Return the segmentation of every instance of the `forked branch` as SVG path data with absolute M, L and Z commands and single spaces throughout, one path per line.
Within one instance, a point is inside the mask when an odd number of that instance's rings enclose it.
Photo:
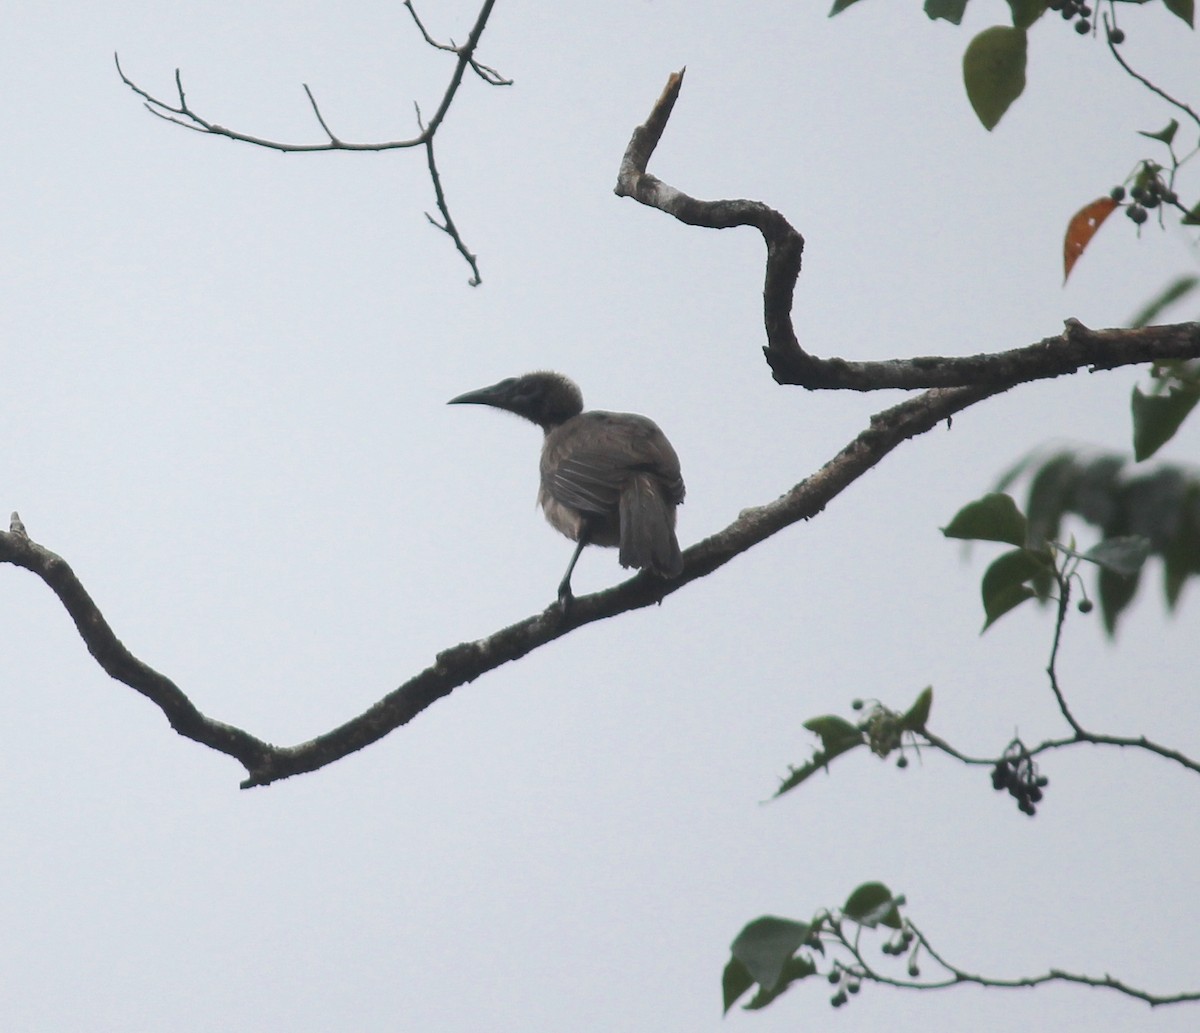
M 432 145 L 435 136 L 446 117 L 461 85 L 466 70 L 470 68 L 486 83 L 493 86 L 510 86 L 512 81 L 476 59 L 475 54 L 496 0 L 484 1 L 464 44 L 442 43 L 432 38 L 418 16 L 411 0 L 406 0 L 405 6 L 426 43 L 440 50 L 454 54 L 456 58 L 454 69 L 436 110 L 427 123 L 422 123 L 418 114 L 418 131 L 414 136 L 374 142 L 350 142 L 338 136 L 331 127 L 308 84 L 302 86 L 317 122 L 327 139 L 319 143 L 299 143 L 275 140 L 231 129 L 206 119 L 190 105 L 184 89 L 180 69 L 175 70 L 176 98 L 172 101 L 164 100 L 141 87 L 126 74 L 116 54 L 114 58 L 121 81 L 143 100 L 145 108 L 156 116 L 187 129 L 282 152 L 370 151 L 377 152 L 424 147 L 442 221 L 429 220 L 450 237 L 472 270 L 471 286 L 481 283 L 476 257 L 467 247 L 449 213 L 439 171 L 433 161 Z

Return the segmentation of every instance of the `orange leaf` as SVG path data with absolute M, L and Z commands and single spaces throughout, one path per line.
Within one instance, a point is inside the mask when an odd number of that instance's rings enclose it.
M 1069 276 L 1074 265 L 1104 221 L 1118 205 L 1111 197 L 1106 196 L 1088 204 L 1074 215 L 1069 222 L 1064 243 L 1064 284 Z

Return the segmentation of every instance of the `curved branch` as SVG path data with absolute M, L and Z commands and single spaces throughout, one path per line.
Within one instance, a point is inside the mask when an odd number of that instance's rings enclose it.
M 997 989 L 1012 989 L 1031 988 L 1048 983 L 1063 982 L 1113 990 L 1124 995 L 1144 1002 L 1152 1007 L 1200 1001 L 1200 991 L 1188 991 L 1158 995 L 1132 986 L 1111 976 L 1089 976 L 1056 969 L 1034 976 L 1006 979 L 971 973 L 951 963 L 938 952 L 915 924 L 906 919 L 904 924 L 916 938 L 920 946 L 948 975 L 941 979 L 897 978 L 888 976 L 878 970 L 867 961 L 858 945 L 839 931 L 835 933 L 838 941 L 853 957 L 860 977 L 875 983 L 896 988 L 929 991 L 965 985 L 974 985 Z
M 348 722 L 305 743 L 281 748 L 203 715 L 174 683 L 133 656 L 121 643 L 65 561 L 31 540 L 15 516 L 9 532 L 0 533 L 0 562 L 20 566 L 39 576 L 64 603 L 88 649 L 107 673 L 158 704 L 178 733 L 236 758 L 249 772 L 242 787 L 258 786 L 321 768 L 386 736 L 459 687 L 582 626 L 657 603 L 787 527 L 818 515 L 835 497 L 905 441 L 926 432 L 962 410 L 1012 386 L 989 384 L 927 391 L 873 416 L 868 426 L 816 472 L 768 504 L 744 510 L 731 525 L 684 551 L 685 569 L 679 578 L 667 581 L 642 573 L 606 590 L 577 598 L 565 616 L 555 600 L 546 610 L 477 641 L 461 643 L 438 654 L 434 663 Z M 1155 345 L 1138 331 L 1111 332 L 1130 336 L 1124 351 L 1125 364 L 1146 362 Z M 1058 350 L 1071 348 L 1070 341 L 1049 340 L 1043 359 L 1053 369 L 1061 363 Z
M 1061 375 L 1087 366 L 1096 371 L 1123 364 L 1120 356 L 1134 331 L 1092 331 L 1076 321 L 1069 321 L 1065 338 L 1051 338 L 1028 347 L 1005 352 L 961 357 L 931 356 L 868 362 L 816 358 L 800 347 L 791 319 L 794 288 L 799 275 L 804 242 L 799 232 L 778 212 L 760 202 L 740 199 L 700 201 L 650 175 L 646 170 L 680 92 L 685 70 L 672 74 L 645 123 L 635 129 L 620 166 L 615 193 L 663 211 L 688 225 L 720 229 L 748 225 L 762 233 L 767 249 L 764 291 L 765 355 L 776 382 L 814 389 L 846 389 L 859 391 L 990 385 L 996 387 Z M 1200 322 L 1176 325 L 1169 333 L 1151 327 L 1142 342 L 1172 358 L 1200 355 Z M 1047 362 L 1047 350 L 1053 346 L 1055 361 Z
M 432 141 L 450 109 L 467 68 L 472 68 L 488 85 L 499 86 L 511 85 L 512 81 L 475 59 L 475 52 L 496 0 L 484 0 L 466 41 L 462 46 L 439 43 L 431 37 L 416 13 L 410 0 L 404 3 L 426 43 L 436 48 L 456 54 L 455 67 L 437 108 L 428 124 L 419 124 L 419 133 L 413 137 L 381 142 L 356 143 L 343 140 L 332 131 L 307 83 L 302 85 L 317 122 L 328 139 L 326 143 L 304 144 L 272 140 L 231 129 L 209 121 L 189 106 L 185 93 L 179 68 L 175 72 L 177 103 L 170 103 L 150 93 L 127 76 L 120 64 L 119 55 L 113 55 L 120 80 L 144 101 L 144 105 L 151 114 L 191 130 L 282 152 L 368 151 L 375 152 L 422 147 L 427 147 L 431 177 L 444 222 L 433 224 L 450 236 L 472 270 L 471 285 L 478 285 L 480 279 L 475 257 L 466 246 L 448 213 L 439 175 L 432 162 Z

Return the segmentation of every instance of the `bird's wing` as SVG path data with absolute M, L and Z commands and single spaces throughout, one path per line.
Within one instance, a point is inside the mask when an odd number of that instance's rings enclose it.
M 582 414 L 553 431 L 547 439 L 542 465 L 543 487 L 561 504 L 586 512 L 609 515 L 617 509 L 622 491 L 637 473 L 651 473 L 662 483 L 664 495 L 673 505 L 682 501 L 684 490 L 677 456 L 665 436 L 653 421 L 641 416 L 594 411 Z

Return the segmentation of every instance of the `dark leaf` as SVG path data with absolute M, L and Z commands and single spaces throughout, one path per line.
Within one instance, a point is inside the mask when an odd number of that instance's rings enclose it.
M 760 987 L 752 1000 L 745 1006 L 747 1010 L 757 1010 L 763 1008 L 784 992 L 792 983 L 815 973 L 816 965 L 810 960 L 802 956 L 796 956 L 791 958 L 786 962 L 781 976 L 776 986 L 770 990 Z
M 1136 575 L 1141 569 L 1149 555 L 1151 544 L 1147 538 L 1140 536 L 1119 536 L 1105 539 L 1083 554 L 1084 558 L 1096 563 L 1105 570 L 1127 578 Z
M 829 17 L 833 17 L 835 15 L 840 13 L 853 4 L 857 2 L 857 0 L 835 0 L 829 13 Z
M 1133 440 L 1135 458 L 1139 462 L 1153 455 L 1164 444 L 1172 438 L 1180 426 L 1200 399 L 1200 386 L 1180 384 L 1171 388 L 1164 395 L 1144 395 L 1136 385 L 1132 396 Z
M 1064 284 L 1078 259 L 1082 254 L 1102 224 L 1117 207 L 1117 202 L 1111 197 L 1105 196 L 1090 203 L 1076 213 L 1069 222 L 1064 241 Z
M 991 564 L 985 573 L 980 586 L 986 619 L 983 631 L 1005 614 L 1027 599 L 1035 597 L 1036 592 L 1026 584 L 1038 575 L 1046 572 L 1050 562 L 1047 555 L 1021 548 L 1004 553 Z
M 754 985 L 754 979 L 745 965 L 735 957 L 731 957 L 723 972 L 722 981 L 723 1009 L 726 1014 L 740 997 Z
M 1008 0 L 1009 5 L 1012 13 L 1013 25 L 1018 28 L 1027 28 L 1037 21 L 1047 9 L 1046 0 Z
M 1020 546 L 1026 545 L 1027 521 L 1010 495 L 1000 493 L 991 493 L 961 508 L 942 532 L 946 537 L 994 541 Z
M 1178 120 L 1172 119 L 1168 125 L 1161 130 L 1154 132 L 1139 131 L 1139 135 L 1152 139 L 1160 141 L 1169 146 L 1172 142 L 1179 127 Z
M 1140 580 L 1139 576 L 1128 577 L 1115 574 L 1103 568 L 1100 573 L 1098 584 L 1101 609 L 1106 630 L 1110 637 L 1114 635 L 1117 622 L 1121 613 L 1129 604 L 1136 593 Z
M 925 14 L 932 20 L 943 19 L 956 25 L 960 24 L 966 8 L 967 0 L 926 0 L 924 7 Z
M 1200 203 L 1197 203 L 1181 220 L 1181 224 L 1186 225 L 1200 225 Z
M 923 689 L 907 712 L 902 717 L 900 722 L 903 728 L 908 731 L 920 731 L 924 729 L 930 714 L 933 695 L 932 686 Z
M 844 914 L 864 927 L 873 928 L 880 924 L 893 928 L 899 928 L 901 923 L 896 900 L 886 886 L 878 882 L 870 882 L 861 885 L 852 892 L 842 909 Z
M 968 99 L 984 127 L 990 131 L 996 126 L 1011 104 L 1024 90 L 1026 78 L 1027 37 L 1024 29 L 1001 26 L 994 26 L 979 33 L 969 44 L 963 57 L 963 75 Z
M 779 982 L 787 962 L 809 937 L 811 928 L 808 924 L 771 916 L 763 916 L 747 924 L 731 944 L 732 957 L 742 964 L 753 980 L 766 990 L 773 990 Z
M 1190 27 L 1194 27 L 1194 0 L 1164 0 L 1166 8 L 1182 20 Z

